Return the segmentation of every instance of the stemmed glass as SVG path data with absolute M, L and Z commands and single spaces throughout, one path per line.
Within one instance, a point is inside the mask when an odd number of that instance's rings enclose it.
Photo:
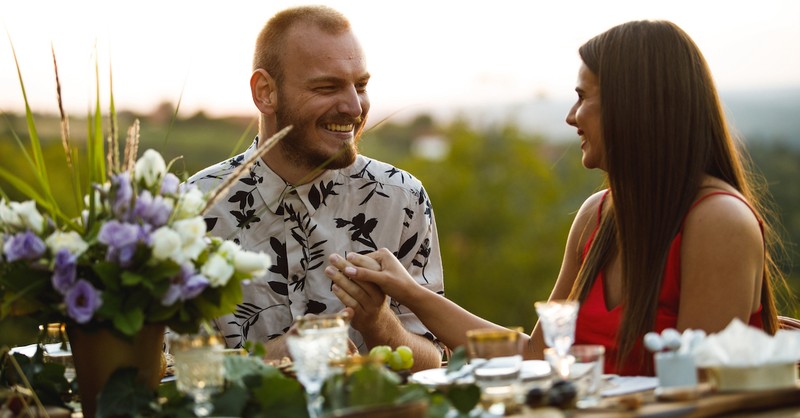
M 189 394 L 194 400 L 195 404 L 193 410 L 196 415 L 200 417 L 208 416 L 213 410 L 211 399 L 212 395 L 222 390 L 224 383 L 224 344 L 222 338 L 216 335 L 188 334 L 172 338 L 170 342 L 170 349 L 175 359 L 176 384 L 179 391 Z
M 307 398 L 308 411 L 311 418 L 317 418 L 321 415 L 322 405 L 321 389 L 325 379 L 336 371 L 334 364 L 341 364 L 347 355 L 348 349 L 348 343 L 349 317 L 338 314 L 329 314 L 325 315 L 306 315 L 297 319 L 294 332 L 287 335 L 287 345 L 293 360 L 294 371 L 298 379 L 305 389 Z
M 535 306 L 543 332 L 545 343 L 554 349 L 556 353 L 557 372 L 563 380 L 568 378 L 570 365 L 568 359 L 568 352 L 574 341 L 577 316 L 579 308 L 579 302 L 572 300 L 551 300 L 535 302 Z

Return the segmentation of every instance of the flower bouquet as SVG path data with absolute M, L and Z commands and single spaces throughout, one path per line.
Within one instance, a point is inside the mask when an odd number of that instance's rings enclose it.
M 98 363 L 116 355 L 122 346 L 132 346 L 130 358 L 122 362 L 123 366 L 140 367 L 138 360 L 159 363 L 165 326 L 179 333 L 196 333 L 201 323 L 231 312 L 241 300 L 241 282 L 265 272 L 271 262 L 269 255 L 243 250 L 235 242 L 209 236 L 202 214 L 220 198 L 235 180 L 288 131 L 288 127 L 265 142 L 257 153 L 215 191 L 205 194 L 195 187 L 182 183 L 158 151 L 149 149 L 137 160 L 139 137 L 138 120 L 129 130 L 121 156 L 116 130 L 116 117 L 111 96 L 110 132 L 104 132 L 98 97 L 97 110 L 88 116 L 89 130 L 83 155 L 70 141 L 67 120 L 62 107 L 56 66 L 57 96 L 61 112 L 63 149 L 77 212 L 71 215 L 55 198 L 20 72 L 17 68 L 25 102 L 30 148 L 12 131 L 20 147 L 20 155 L 28 161 L 32 172 L 25 176 L 0 167 L 0 177 L 30 199 L 11 202 L 0 188 L 0 324 L 34 318 L 37 325 L 53 322 L 65 323 L 72 348 L 82 400 L 88 386 L 93 395 L 100 390 L 114 367 L 102 372 L 98 382 L 85 382 L 81 377 L 82 371 L 101 369 Z M 78 347 L 86 334 L 96 335 L 102 332 L 121 343 L 92 339 Z M 158 383 L 161 373 L 142 377 L 151 387 Z M 84 402 L 84 416 L 92 416 L 94 411 L 87 411 Z M 0 345 L 9 344 L 1 336 Z

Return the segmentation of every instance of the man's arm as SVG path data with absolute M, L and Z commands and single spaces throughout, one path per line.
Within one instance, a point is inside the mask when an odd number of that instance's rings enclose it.
M 362 334 L 365 342 L 369 348 L 379 345 L 388 345 L 394 348 L 401 345 L 405 345 L 411 348 L 414 354 L 414 365 L 411 371 L 416 371 L 441 367 L 441 353 L 435 344 L 423 336 L 415 334 L 407 330 L 389 306 L 387 296 L 375 285 L 371 283 L 361 283 L 353 281 L 342 274 L 340 269 L 333 266 L 352 265 L 337 254 L 330 256 L 332 266 L 326 267 L 325 274 L 334 281 L 333 292 L 353 314 L 351 325 Z

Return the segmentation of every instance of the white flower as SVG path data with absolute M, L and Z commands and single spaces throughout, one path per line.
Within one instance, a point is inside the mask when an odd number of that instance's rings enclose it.
M 206 248 L 205 236 L 206 232 L 206 224 L 202 217 L 197 216 L 192 218 L 177 221 L 172 224 L 172 228 L 180 236 L 181 244 L 180 252 L 176 255 L 172 256 L 177 261 L 184 261 L 194 259 Z
M 263 252 L 239 251 L 234 258 L 234 266 L 237 271 L 244 273 L 253 277 L 258 277 L 266 274 L 266 270 L 271 264 L 271 257 Z
M 201 210 L 206 206 L 206 200 L 204 194 L 198 187 L 191 186 L 180 195 L 174 214 L 175 219 L 183 219 L 199 215 Z
M 56 231 L 44 240 L 52 254 L 57 254 L 59 250 L 65 249 L 70 253 L 76 256 L 80 255 L 87 250 L 89 246 L 76 231 L 71 231 L 65 232 L 61 231 Z
M 241 247 L 234 241 L 227 240 L 223 241 L 217 250 L 217 254 L 219 254 L 225 258 L 230 261 L 234 261 L 236 255 L 241 251 Z
M 214 253 L 201 268 L 201 272 L 207 279 L 208 277 L 211 287 L 217 287 L 224 286 L 232 276 L 234 272 L 234 266 L 226 259 L 221 255 L 217 253 Z
M 17 214 L 23 228 L 29 228 L 38 234 L 39 234 L 43 231 L 45 223 L 44 217 L 39 213 L 36 207 L 36 203 L 32 200 L 20 203 L 18 202 L 10 202 L 9 206 L 12 211 Z
M 182 254 L 178 250 L 182 249 L 182 243 L 181 236 L 175 231 L 167 227 L 162 227 L 151 233 L 152 251 L 153 258 L 157 260 L 165 260 L 169 258 L 175 259 L 175 256 Z M 174 260 L 180 263 L 182 260 Z M 179 255 L 177 258 L 181 258 Z
M 22 227 L 22 221 L 17 213 L 7 204 L 5 200 L 1 200 L 0 203 L 0 223 L 4 225 L 8 230 L 8 232 L 16 231 Z
M 152 149 L 148 149 L 143 154 L 141 158 L 136 162 L 135 169 L 135 180 L 138 182 L 144 181 L 148 188 L 158 184 L 165 174 L 166 172 L 166 165 L 164 160 L 160 153 Z

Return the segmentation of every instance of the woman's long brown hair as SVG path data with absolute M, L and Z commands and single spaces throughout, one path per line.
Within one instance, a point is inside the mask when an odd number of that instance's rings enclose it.
M 647 332 L 653 329 L 666 260 L 670 246 L 680 229 L 685 215 L 692 204 L 706 174 L 720 178 L 740 191 L 763 221 L 767 246 L 761 298 L 763 322 L 766 331 L 774 333 L 778 326 L 773 290 L 773 280 L 783 280 L 768 249 L 776 242 L 769 227 L 766 210 L 752 185 L 748 159 L 729 132 L 710 71 L 699 49 L 686 33 L 669 21 L 634 21 L 617 26 L 591 39 L 578 50 L 583 62 L 599 78 L 608 185 L 611 191 L 606 200 L 598 231 L 579 273 L 570 297 L 584 301 L 597 275 L 617 251 L 621 257 L 623 318 L 617 336 L 618 348 L 617 363 L 622 362 L 638 340 Z

